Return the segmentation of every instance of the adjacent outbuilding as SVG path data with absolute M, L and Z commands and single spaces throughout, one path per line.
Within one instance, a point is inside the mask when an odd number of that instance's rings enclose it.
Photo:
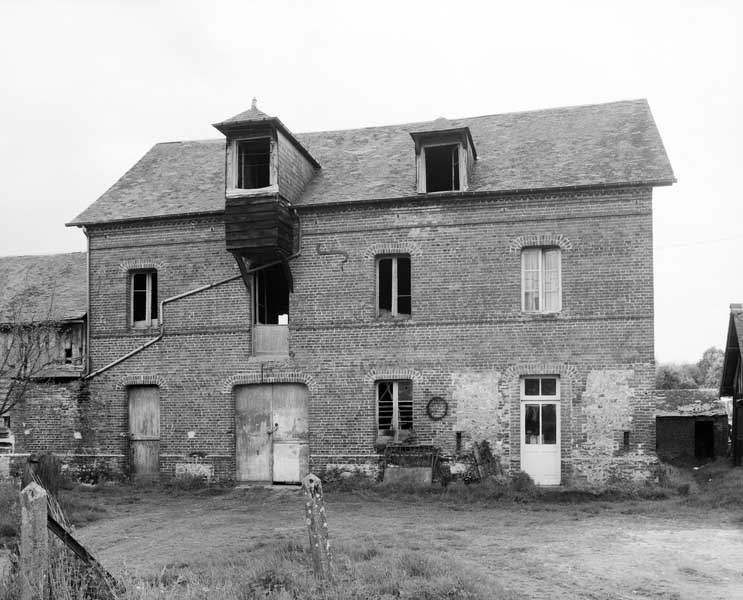
M 657 390 L 656 437 L 656 446 L 658 457 L 663 461 L 679 464 L 687 464 L 705 462 L 728 454 L 729 425 L 726 405 L 719 401 L 716 389 L 675 389 L 675 390 Z
M 743 465 L 743 371 L 741 362 L 741 342 L 743 334 L 743 303 L 730 304 L 730 315 L 720 391 L 720 396 L 732 398 L 732 409 L 731 453 L 734 465 L 739 466 Z

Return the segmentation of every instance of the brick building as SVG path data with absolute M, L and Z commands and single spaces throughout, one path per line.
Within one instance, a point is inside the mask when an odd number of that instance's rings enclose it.
M 508 468 L 525 470 L 541 483 L 645 475 L 655 460 L 652 223 L 652 187 L 674 183 L 674 176 L 646 101 L 635 101 L 340 131 L 295 134 L 256 107 L 215 125 L 224 139 L 157 144 L 98 200 L 69 224 L 85 228 L 89 247 L 89 395 L 82 444 L 93 454 L 106 454 L 113 466 L 143 477 L 191 471 L 247 481 L 293 482 L 309 469 L 354 468 L 375 472 L 382 449 L 395 443 L 435 445 L 450 457 L 485 439 Z
M 79 436 L 81 400 L 86 396 L 83 380 L 86 349 L 86 309 L 87 305 L 86 254 L 81 252 L 53 255 L 0 257 L 0 280 L 3 284 L 0 290 L 0 454 L 4 455 L 0 465 L 0 474 L 6 474 L 13 456 L 23 459 L 30 453 L 63 450 L 69 459 L 73 459 L 78 445 L 75 433 Z

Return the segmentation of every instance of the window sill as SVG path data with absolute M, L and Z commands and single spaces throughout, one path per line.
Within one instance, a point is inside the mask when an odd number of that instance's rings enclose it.
M 143 326 L 139 326 L 129 325 L 128 331 L 133 334 L 141 334 L 146 333 L 159 332 L 161 328 L 159 324 L 152 324 L 154 325 Z
M 376 320 L 377 322 L 390 323 L 398 323 L 412 321 L 411 315 L 393 315 L 387 314 L 385 315 L 377 315 Z
M 249 189 L 230 188 L 225 191 L 226 198 L 239 198 L 270 195 L 278 193 L 278 187 L 277 183 L 266 187 Z
M 552 318 L 558 318 L 562 313 L 562 311 L 541 312 L 539 311 L 521 311 L 521 315 L 524 317 Z

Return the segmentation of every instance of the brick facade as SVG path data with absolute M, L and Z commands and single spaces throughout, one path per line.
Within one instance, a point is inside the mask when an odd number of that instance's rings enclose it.
M 157 384 L 161 392 L 161 470 L 168 475 L 194 452 L 203 453 L 218 477 L 231 478 L 235 473 L 234 385 L 262 382 L 300 382 L 309 386 L 310 458 L 313 471 L 328 466 L 378 463 L 375 381 L 382 379 L 412 379 L 416 441 L 435 444 L 452 455 L 459 432 L 465 446 L 474 439 L 488 439 L 507 467 L 520 468 L 519 381 L 524 375 L 558 375 L 561 381 L 562 476 L 602 480 L 614 475 L 643 472 L 654 458 L 652 245 L 650 187 L 628 187 L 609 191 L 499 196 L 300 208 L 302 254 L 292 262 L 295 287 L 290 310 L 290 358 L 266 363 L 251 357 L 249 296 L 240 278 L 165 305 L 162 340 L 89 381 L 90 395 L 99 400 L 98 430 L 86 440 L 86 451 L 127 457 L 127 385 Z M 90 304 L 91 368 L 97 370 L 160 334 L 160 330 L 131 330 L 128 321 L 128 271 L 145 263 L 157 269 L 162 300 L 238 274 L 234 259 L 224 250 L 224 227 L 218 215 L 89 228 L 91 277 Z M 521 313 L 520 247 L 537 242 L 562 247 L 562 311 L 553 315 Z M 412 259 L 412 316 L 404 320 L 381 320 L 376 316 L 375 255 L 401 252 Z M 425 407 L 432 396 L 443 396 L 450 408 L 441 421 L 429 420 Z M 630 431 L 630 447 L 623 448 L 623 431 Z
M 127 474 L 131 463 L 167 476 L 187 472 L 209 473 L 226 480 L 238 476 L 236 452 L 282 438 L 271 418 L 275 393 L 296 394 L 296 405 L 308 403 L 308 441 L 303 414 L 295 413 L 295 453 L 314 470 L 353 469 L 377 473 L 382 445 L 397 436 L 422 445 L 435 445 L 450 457 L 485 439 L 509 471 L 522 468 L 522 436 L 540 437 L 522 423 L 522 390 L 526 377 L 559 378 L 559 463 L 549 463 L 564 481 L 648 477 L 655 462 L 652 215 L 652 187 L 676 181 L 645 100 L 341 131 L 292 135 L 279 120 L 252 106 L 250 110 L 214 125 L 228 140 L 157 145 L 72 224 L 85 227 L 89 238 L 89 374 L 74 418 L 91 420 L 75 439 L 76 452 Z M 129 394 L 134 406 L 158 407 L 160 460 L 147 462 L 154 439 L 130 439 Z M 155 278 L 139 276 L 138 326 L 159 319 L 148 329 L 132 327 L 132 272 L 155 272 L 160 312 L 143 318 L 143 286 L 149 303 Z M 235 140 L 261 135 L 273 139 L 270 152 L 250 163 L 235 153 Z M 461 140 L 466 135 L 469 151 L 442 155 L 425 167 L 420 144 Z M 262 275 L 261 319 L 251 314 L 255 291 L 247 268 L 272 267 Z M 266 187 L 238 189 L 237 166 L 259 170 Z M 261 443 L 250 447 L 250 410 L 261 412 Z M 538 296 L 521 296 L 528 269 L 539 273 Z M 416 170 L 432 176 L 432 193 L 416 193 Z M 410 289 L 400 292 L 393 274 L 410 264 Z M 445 410 L 435 419 L 426 410 L 433 397 Z M 377 415 L 379 402 L 395 414 L 392 421 Z M 284 295 L 293 279 L 286 329 Z M 256 390 L 250 384 L 293 384 Z M 268 309 L 270 295 L 283 297 Z

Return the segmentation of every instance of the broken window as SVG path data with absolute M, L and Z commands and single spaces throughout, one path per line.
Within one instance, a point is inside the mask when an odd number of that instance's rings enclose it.
M 158 324 L 158 289 L 157 272 L 153 270 L 149 271 L 135 272 L 131 274 L 131 322 L 133 327 L 137 328 L 156 327 Z
M 426 192 L 452 191 L 460 190 L 459 144 L 450 144 L 452 145 L 435 146 L 425 147 L 426 181 Z
M 73 353 L 72 332 L 69 330 L 65 330 L 62 335 L 63 339 L 64 355 L 64 364 L 72 364 L 73 360 Z
M 257 139 L 237 141 L 237 178 L 236 187 L 240 189 L 256 189 L 270 186 L 270 166 L 271 144 L 269 138 L 261 138 Z
M 377 284 L 378 294 L 377 311 L 379 316 L 410 317 L 411 313 L 411 261 L 409 256 L 378 257 L 377 264 Z
M 403 441 L 412 433 L 413 423 L 412 380 L 400 380 L 398 381 L 377 381 L 378 441 L 385 442 L 390 441 Z
M 524 248 L 522 252 L 522 311 L 527 312 L 559 312 L 561 308 L 561 257 L 559 248 Z
M 254 320 L 255 324 L 288 325 L 289 307 L 289 296 L 290 292 L 289 285 L 281 265 L 275 265 L 256 272 L 254 276 Z

